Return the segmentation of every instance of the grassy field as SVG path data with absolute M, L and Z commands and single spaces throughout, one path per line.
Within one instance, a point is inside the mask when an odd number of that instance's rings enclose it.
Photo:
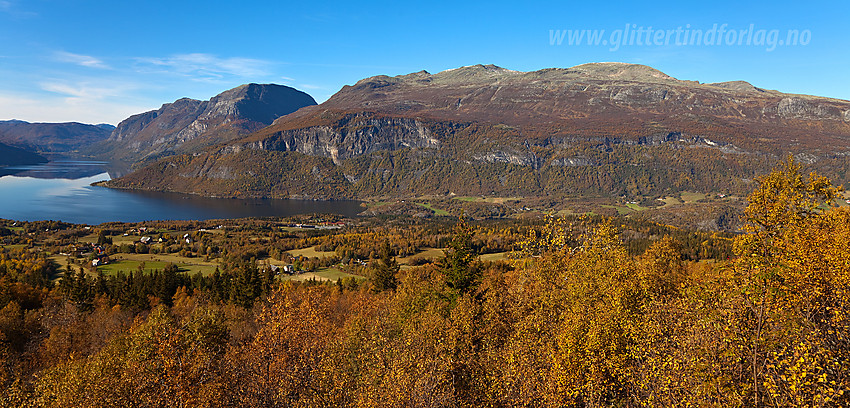
M 850 199 L 850 191 L 844 191 L 838 195 L 836 202 L 838 206 L 843 207 L 850 206 L 850 204 L 846 200 Z
M 641 211 L 646 210 L 649 208 L 647 207 L 643 207 L 637 204 L 631 203 L 626 203 L 625 206 L 635 211 Z
M 119 235 L 117 236 L 111 236 L 113 244 L 118 245 L 125 244 L 131 244 L 139 240 L 142 236 L 135 236 L 131 235 L 127 236 Z M 89 234 L 78 239 L 79 242 L 88 243 L 92 244 L 96 243 L 98 238 L 97 234 Z
M 624 206 L 610 205 L 601 205 L 601 207 L 607 208 L 611 208 L 616 209 L 619 215 L 625 215 L 629 214 L 634 211 L 632 208 Z
M 112 257 L 113 261 L 106 265 L 98 267 L 98 270 L 108 274 L 120 271 L 128 272 L 137 270 L 140 263 L 144 261 L 145 265 L 144 270 L 148 272 L 152 271 L 156 269 L 162 270 L 167 264 L 172 263 L 178 266 L 179 270 L 191 274 L 199 273 L 206 275 L 213 273 L 218 265 L 213 261 L 206 261 L 201 258 L 186 258 L 171 254 L 117 254 Z
M 281 280 L 303 281 L 313 279 L 321 281 L 336 281 L 342 278 L 351 277 L 358 279 L 363 280 L 367 279 L 358 275 L 349 274 L 334 268 L 322 268 L 314 272 L 307 272 L 295 275 L 282 275 Z
M 705 194 L 701 193 L 689 192 L 682 192 L 680 195 L 682 201 L 687 204 L 689 203 L 693 203 L 699 200 L 701 200 L 705 198 Z
M 407 257 L 397 258 L 397 262 L 400 264 L 410 264 L 413 259 L 436 259 L 443 256 L 444 252 L 444 248 L 424 248 L 423 250 L 413 255 Z
M 451 215 L 450 213 L 444 210 L 433 207 L 433 204 L 429 203 L 420 203 L 418 202 L 414 204 L 416 204 L 424 208 L 434 211 L 435 216 L 447 216 Z
M 314 258 L 330 257 L 335 256 L 337 252 L 331 251 L 318 251 L 314 245 L 313 247 L 303 248 L 305 249 L 292 250 L 286 251 L 291 255 L 295 257 L 300 256 L 311 258 L 316 257 Z
M 379 201 L 376 201 L 372 202 L 365 202 L 361 205 L 363 205 L 367 208 L 371 208 L 378 207 L 395 203 L 396 202 Z
M 512 201 L 517 201 L 522 200 L 522 197 L 485 197 L 463 196 L 457 196 L 452 198 L 452 199 L 469 202 L 483 202 L 497 204 L 501 204 Z
M 49 259 L 53 260 L 58 266 L 59 264 L 58 274 L 60 274 L 64 273 L 67 269 L 67 264 L 66 262 L 67 258 L 66 256 L 58 255 L 54 255 L 49 257 Z
M 298 227 L 291 227 L 285 226 L 287 227 L 280 227 L 280 231 L 291 232 L 293 232 L 304 231 L 305 229 Z
M 489 261 L 491 262 L 506 259 L 509 252 L 500 252 L 498 253 L 484 254 L 479 257 L 482 261 Z
M 144 262 L 144 272 L 149 273 L 158 270 L 162 271 L 168 264 L 167 262 L 157 261 L 139 261 L 123 260 L 121 261 L 113 261 L 106 265 L 99 266 L 97 270 L 104 273 L 106 275 L 113 275 L 119 272 L 129 273 L 138 271 L 139 266 Z
M 97 241 L 97 235 L 95 234 L 91 234 L 78 238 L 79 243 L 80 242 L 87 243 L 96 243 Z
M 660 207 L 658 208 L 663 208 L 669 206 L 682 204 L 682 201 L 677 197 L 669 196 L 661 199 L 661 200 L 664 204 Z
M 134 236 L 130 235 L 126 236 L 120 235 L 122 236 L 116 236 L 112 237 L 112 241 L 114 245 L 131 244 L 132 244 L 137 241 L 142 237 L 138 236 Z M 94 241 L 91 242 L 96 242 L 96 236 Z
M 579 212 L 573 211 L 572 209 L 563 209 L 556 212 L 555 213 L 556 216 L 564 217 L 569 216 L 584 215 L 588 215 L 592 216 L 597 214 L 593 211 Z
M 177 238 L 181 238 L 186 234 L 195 234 L 200 231 L 194 230 L 189 230 L 173 231 L 162 229 L 156 230 L 148 230 L 147 233 L 139 235 L 115 235 L 110 237 L 114 245 L 131 244 L 139 241 L 142 236 L 149 236 L 156 239 L 161 233 L 167 233 Z M 79 238 L 79 242 L 92 243 L 97 243 L 98 234 L 93 233 Z M 204 234 L 223 234 L 225 231 L 218 229 L 208 229 L 201 233 Z

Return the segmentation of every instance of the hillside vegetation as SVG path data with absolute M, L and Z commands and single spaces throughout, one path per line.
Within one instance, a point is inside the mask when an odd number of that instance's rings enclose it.
M 270 221 L 251 220 L 210 233 L 200 224 L 146 226 L 165 238 L 162 243 L 134 247 L 133 251 L 162 251 L 221 259 L 221 270 L 209 275 L 188 276 L 176 269 L 111 278 L 70 271 L 54 283 L 49 278 L 59 273 L 41 252 L 92 231 L 68 225 L 32 224 L 0 229 L 8 248 L 1 250 L 0 278 L 3 307 L 0 311 L 2 404 L 15 407 L 141 406 L 286 406 L 439 407 L 484 406 L 597 407 L 620 406 L 801 406 L 841 407 L 850 405 L 850 266 L 850 210 L 831 206 L 840 190 L 819 174 L 804 175 L 791 160 L 768 175 L 756 178 L 748 198 L 742 235 L 710 235 L 624 219 L 548 217 L 545 222 L 479 223 L 412 222 L 409 218 L 366 220 L 339 230 L 298 232 Z M 331 282 L 279 280 L 264 266 L 264 259 L 287 260 L 307 269 L 333 264 L 361 277 Z M 445 248 L 441 256 L 402 269 L 397 260 L 427 248 Z M 287 250 L 305 249 L 334 256 L 308 259 L 286 255 Z M 101 225 L 95 241 L 107 244 L 117 225 Z M 478 254 L 510 251 L 509 260 L 482 261 Z M 180 227 L 194 230 L 190 241 L 172 240 Z

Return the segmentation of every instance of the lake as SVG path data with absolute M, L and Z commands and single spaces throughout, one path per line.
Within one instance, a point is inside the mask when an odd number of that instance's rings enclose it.
M 324 201 L 269 199 L 240 199 L 210 198 L 174 193 L 115 190 L 91 185 L 95 182 L 111 179 L 108 169 L 108 163 L 87 161 L 58 161 L 40 165 L 7 167 L 0 169 L 0 218 L 25 221 L 52 220 L 94 225 L 109 221 L 132 222 L 155 220 L 198 220 L 255 217 L 281 217 L 302 214 L 323 213 L 353 216 L 365 209 L 356 201 Z

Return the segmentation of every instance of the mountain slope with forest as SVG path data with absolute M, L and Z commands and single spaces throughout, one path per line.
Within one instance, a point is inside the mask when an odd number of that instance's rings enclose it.
M 35 164 L 47 162 L 47 159 L 37 154 L 21 149 L 1 143 L 0 144 L 0 167 L 6 166 Z
M 177 191 L 210 195 L 288 197 L 284 192 L 311 190 L 290 180 L 270 178 L 266 184 L 253 183 L 254 175 L 277 174 L 292 162 L 325 160 L 317 172 L 346 181 L 313 198 L 356 198 L 473 195 L 563 198 L 581 196 L 644 198 L 688 191 L 744 193 L 754 176 L 768 170 L 788 153 L 842 183 L 850 174 L 850 102 L 760 89 L 742 81 L 710 84 L 678 80 L 647 66 L 616 63 L 600 63 L 522 73 L 490 65 L 469 66 L 433 74 L 424 71 L 395 77 L 375 76 L 345 87 L 321 105 L 305 107 L 248 136 L 191 156 L 174 157 L 108 184 L 115 187 Z M 224 173 L 230 183 L 218 183 Z

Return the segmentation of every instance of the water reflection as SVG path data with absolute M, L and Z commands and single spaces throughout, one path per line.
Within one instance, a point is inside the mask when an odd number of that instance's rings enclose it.
M 0 218 L 19 220 L 58 220 L 76 223 L 95 224 L 110 221 L 134 222 L 149 220 L 174 220 L 285 216 L 309 213 L 329 213 L 353 216 L 363 210 L 357 201 L 321 201 L 254 199 L 217 199 L 173 193 L 145 192 L 116 190 L 89 185 L 94 182 L 111 179 L 105 170 L 106 164 L 101 162 L 62 162 L 16 169 L 16 174 L 0 176 Z
M 28 177 L 42 179 L 78 179 L 93 176 L 104 172 L 111 163 L 98 161 L 89 161 L 67 160 L 34 165 L 11 166 L 0 169 L 0 176 L 13 175 L 20 177 Z

